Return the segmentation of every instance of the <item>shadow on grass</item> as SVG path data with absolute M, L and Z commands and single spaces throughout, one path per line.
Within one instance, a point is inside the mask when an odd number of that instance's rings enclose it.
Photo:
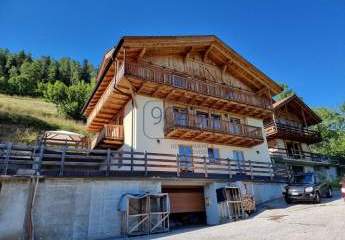
M 11 113 L 0 111 L 0 124 L 8 124 L 19 125 L 28 128 L 30 128 L 41 131 L 44 130 L 54 130 L 58 129 L 58 125 L 49 123 L 38 118 L 30 116 L 31 115 L 23 115 L 19 113 Z

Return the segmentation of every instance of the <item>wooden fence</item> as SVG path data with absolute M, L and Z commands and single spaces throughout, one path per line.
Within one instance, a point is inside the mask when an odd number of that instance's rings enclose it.
M 0 173 L 3 175 L 32 175 L 55 176 L 94 177 L 121 176 L 130 177 L 149 176 L 172 177 L 213 178 L 232 179 L 230 178 L 241 176 L 249 179 L 262 178 L 272 179 L 276 178 L 283 179 L 287 176 L 287 172 L 281 169 L 277 169 L 271 162 L 263 162 L 246 160 L 244 161 L 238 161 L 230 159 L 210 159 L 206 157 L 194 156 L 182 156 L 171 154 L 123 151 L 99 150 L 90 150 L 59 148 L 50 148 L 43 145 L 39 146 L 33 146 L 6 144 L 0 144 Z

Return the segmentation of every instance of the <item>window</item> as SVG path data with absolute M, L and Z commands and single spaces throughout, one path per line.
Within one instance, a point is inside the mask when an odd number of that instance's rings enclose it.
M 208 148 L 208 157 L 210 162 L 213 161 L 214 161 L 220 158 L 219 155 L 219 149 L 215 148 Z
M 244 161 L 244 155 L 243 151 L 234 150 L 233 152 L 233 156 L 234 160 L 240 161 Z
M 180 108 L 176 108 L 176 106 L 173 110 L 174 114 L 175 124 L 179 126 L 187 126 L 188 124 L 188 120 L 187 109 Z
M 179 153 L 180 167 L 184 168 L 188 168 L 192 167 L 192 147 L 187 145 L 179 145 L 178 148 Z
M 245 162 L 244 155 L 243 151 L 239 151 L 235 150 L 233 152 L 233 159 L 237 161 L 237 166 L 239 173 L 243 173 L 243 172 L 245 169 Z
M 198 127 L 203 129 L 208 128 L 208 114 L 203 112 L 197 112 L 197 123 Z
M 298 159 L 302 157 L 302 148 L 300 143 L 294 142 L 286 142 L 287 154 L 290 158 L 293 158 Z
M 221 127 L 221 118 L 220 116 L 215 114 L 211 114 L 211 118 L 212 126 L 213 129 L 220 129 Z

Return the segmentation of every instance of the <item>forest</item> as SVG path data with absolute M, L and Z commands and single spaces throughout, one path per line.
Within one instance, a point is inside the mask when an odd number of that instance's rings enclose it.
M 21 51 L 17 53 L 13 53 L 6 49 L 0 49 L 0 93 L 8 95 L 27 96 L 43 99 L 48 102 L 55 104 L 59 112 L 62 116 L 76 120 L 83 120 L 81 113 L 81 109 L 88 98 L 95 84 L 96 68 L 86 59 L 80 62 L 67 57 L 59 59 L 55 59 L 49 56 L 44 56 L 34 59 L 29 52 Z M 321 132 L 323 142 L 313 145 L 313 150 L 316 152 L 329 155 L 335 157 L 344 158 L 345 154 L 345 100 L 338 108 L 334 109 L 321 106 L 313 109 L 323 120 L 323 122 L 313 127 Z M 284 88 L 283 92 L 275 97 L 276 100 L 286 97 L 294 93 L 286 84 L 282 84 Z
M 82 119 L 81 110 L 83 105 L 86 101 L 94 85 L 96 72 L 96 68 L 85 59 L 81 63 L 75 60 L 68 58 L 63 58 L 56 60 L 48 56 L 44 56 L 34 59 L 31 54 L 21 50 L 17 53 L 12 53 L 6 49 L 0 49 L 0 92 L 6 94 L 13 95 L 37 97 L 45 99 L 45 100 L 56 104 L 59 112 L 63 115 L 77 120 Z

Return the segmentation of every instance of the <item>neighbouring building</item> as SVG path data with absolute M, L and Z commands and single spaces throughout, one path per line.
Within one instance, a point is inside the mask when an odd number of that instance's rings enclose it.
M 274 112 L 271 118 L 265 120 L 264 124 L 270 153 L 273 161 L 286 165 L 292 174 L 296 174 L 308 172 L 315 172 L 320 176 L 332 180 L 337 177 L 337 162 L 327 156 L 319 154 L 313 153 L 311 149 L 311 145 L 322 141 L 320 133 L 316 130 L 309 129 L 313 126 L 319 123 L 322 121 L 319 116 L 302 101 L 296 94 L 290 96 L 278 101 L 273 104 L 273 110 Z
M 217 190 L 230 185 L 240 186 L 241 191 L 253 194 L 258 204 L 281 196 L 282 187 L 286 181 L 286 174 L 282 174 L 285 165 L 270 161 L 275 148 L 289 149 L 285 155 L 296 155 L 296 149 L 308 151 L 308 144 L 319 141 L 319 135 L 301 128 L 318 123 L 320 119 L 301 101 L 296 97 L 280 102 L 273 103 L 272 97 L 283 91 L 280 86 L 215 36 L 177 36 L 147 37 L 123 37 L 115 47 L 106 52 L 98 71 L 96 86 L 83 110 L 87 120 L 87 130 L 94 133 L 91 149 L 51 148 L 41 145 L 32 147 L 0 144 L 3 162 L 0 197 L 0 232 L 10 238 L 18 238 L 30 234 L 43 239 L 99 239 L 120 236 L 124 218 L 118 207 L 126 194 L 152 194 L 156 196 L 170 196 L 170 225 L 219 224 L 223 221 Z M 290 132 L 282 135 L 278 124 L 288 124 L 280 114 L 280 108 L 283 115 L 286 108 L 297 124 L 303 124 L 294 139 Z M 135 220 L 129 229 L 133 230 L 148 219 L 144 217 Z M 297 171 L 289 158 L 288 164 Z M 270 118 L 273 124 L 267 124 Z

